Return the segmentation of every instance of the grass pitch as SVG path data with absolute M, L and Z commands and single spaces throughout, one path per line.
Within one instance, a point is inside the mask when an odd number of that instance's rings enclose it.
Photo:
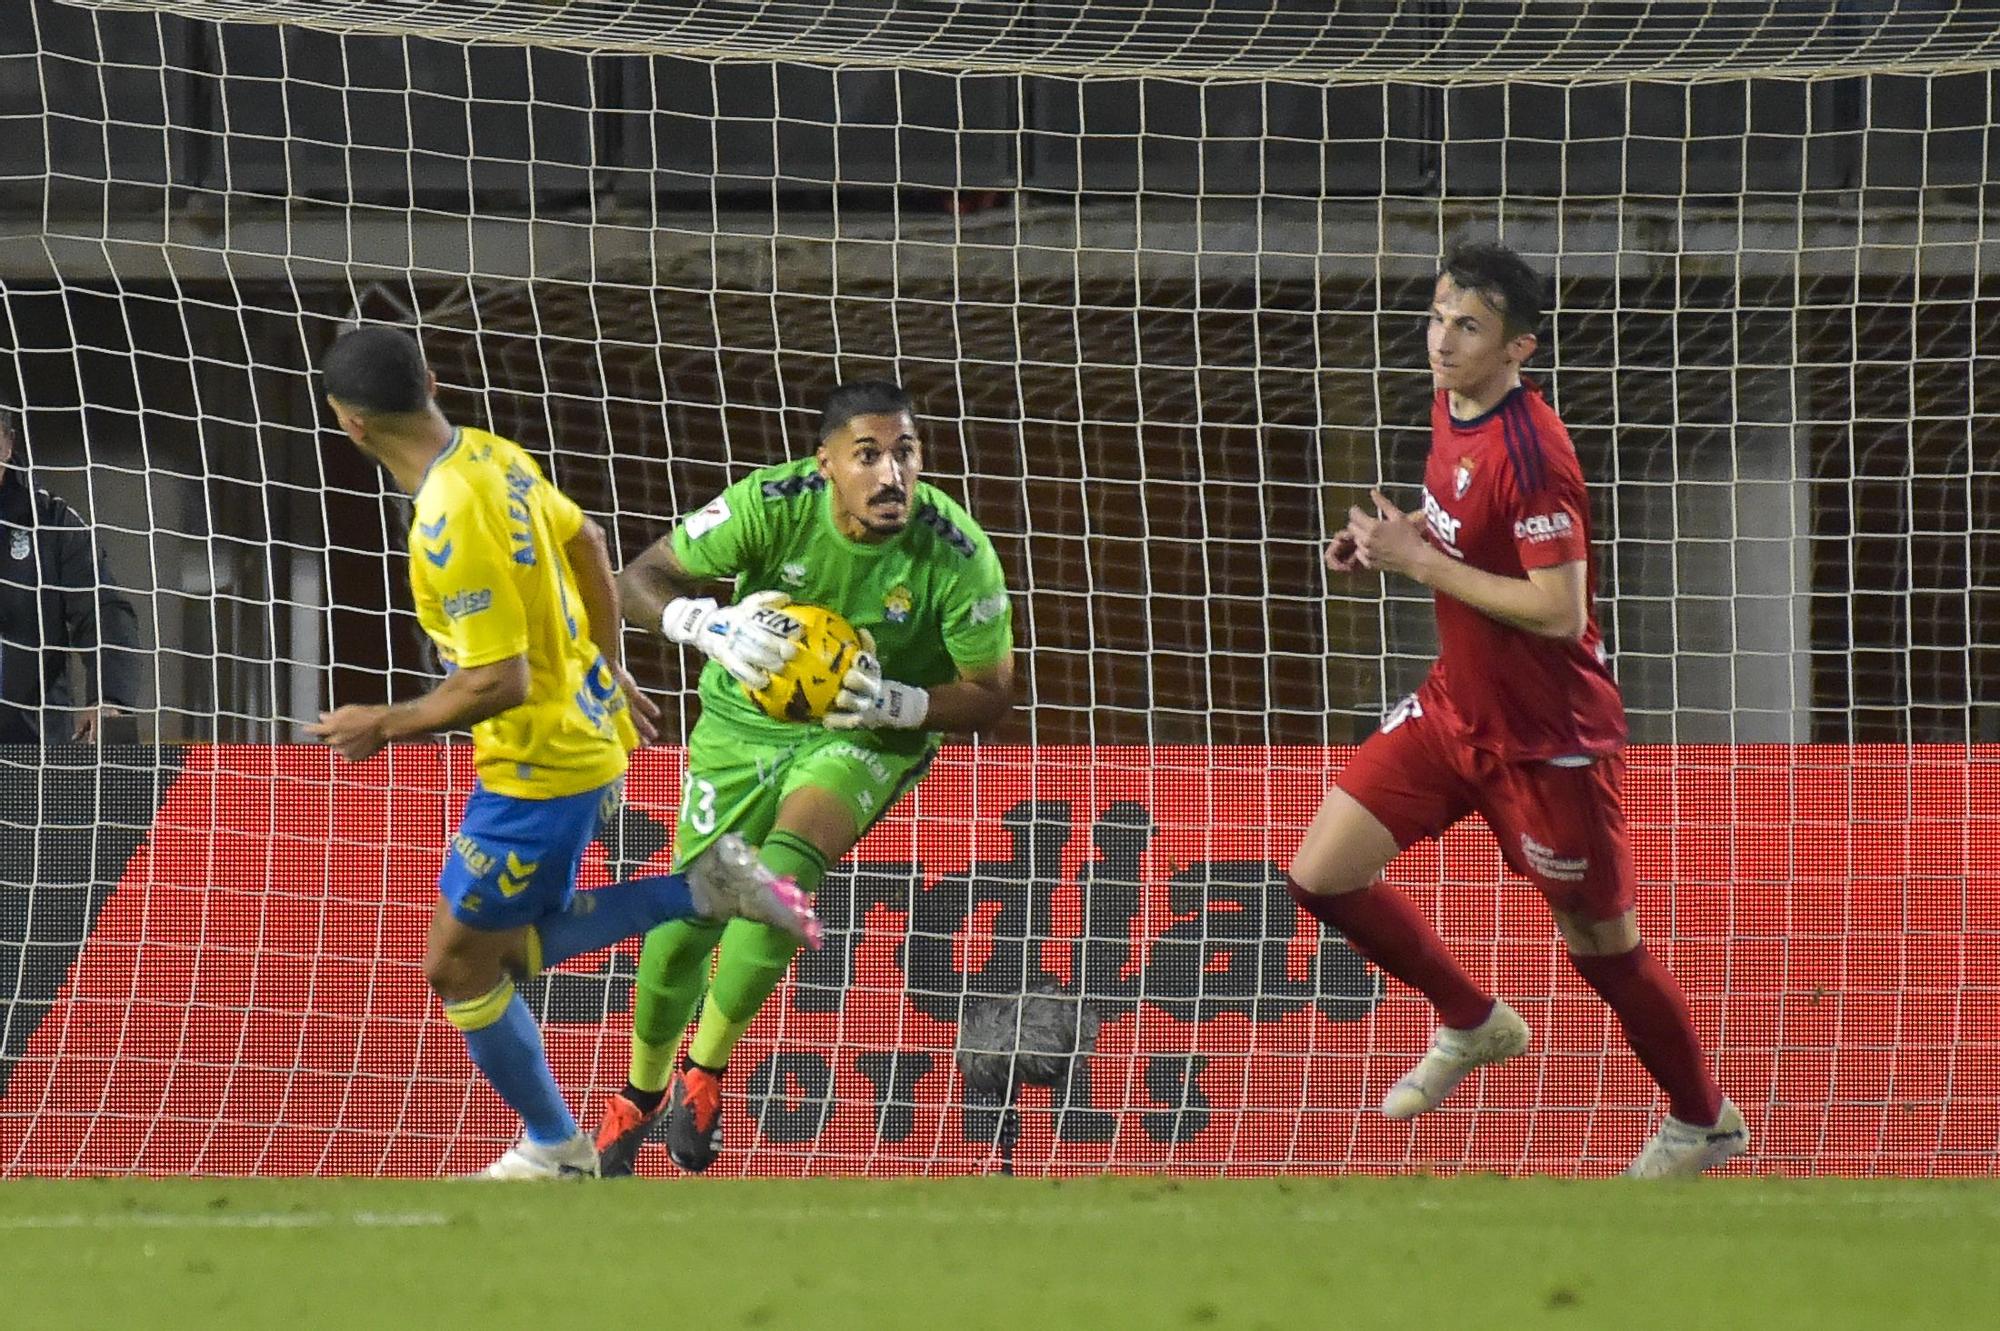
M 2000 1326 L 2000 1184 L 1719 1179 L 1667 1184 L 1466 1178 L 1255 1180 L 634 1181 L 591 1185 L 359 1181 L 23 1181 L 0 1184 L 0 1327 L 97 1329 L 642 1327 L 993 1328 L 997 1331 L 1198 1327 L 1675 1328 L 1879 1328 Z

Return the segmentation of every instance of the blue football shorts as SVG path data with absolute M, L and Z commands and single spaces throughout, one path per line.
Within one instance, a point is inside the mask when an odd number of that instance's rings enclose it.
M 621 782 L 569 796 L 549 799 L 530 799 L 498 794 L 477 785 L 468 801 L 439 879 L 439 891 L 457 919 L 475 929 L 501 931 L 530 924 L 569 907 L 584 850 L 618 806 Z

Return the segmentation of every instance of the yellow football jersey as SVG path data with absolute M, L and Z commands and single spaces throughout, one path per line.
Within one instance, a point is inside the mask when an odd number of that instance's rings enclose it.
M 525 654 L 531 679 L 526 701 L 473 727 L 475 764 L 481 784 L 493 792 L 524 798 L 557 798 L 603 785 L 621 776 L 638 741 L 627 702 L 596 647 L 565 548 L 584 520 L 578 506 L 546 479 L 533 459 L 515 443 L 483 431 L 461 428 L 418 486 L 410 535 L 410 578 L 418 619 L 450 668 L 479 666 Z

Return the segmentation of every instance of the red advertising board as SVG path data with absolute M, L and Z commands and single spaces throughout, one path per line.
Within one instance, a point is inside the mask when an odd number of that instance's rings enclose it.
M 1476 820 L 1400 858 L 1390 876 L 1435 918 L 1458 955 L 1529 1018 L 1537 1044 L 1413 1125 L 1384 1122 L 1372 1106 L 1427 1042 L 1429 1011 L 1290 906 L 1278 877 L 1344 749 L 948 749 L 916 793 L 877 826 L 821 893 L 833 936 L 773 1000 L 732 1063 L 723 1173 L 966 1173 L 994 1167 L 997 1108 L 968 1095 L 951 1056 L 966 1007 L 1048 984 L 1079 990 L 1101 1020 L 1095 1050 L 1062 1090 L 1025 1090 L 1014 1164 L 1024 1174 L 1130 1170 L 1240 1173 L 1486 1169 L 1598 1175 L 1623 1167 L 1661 1106 L 1600 1003 L 1568 968 L 1545 911 Z M 190 747 L 44 1012 L 16 1023 L 0 1105 L 0 1170 L 7 1174 L 436 1174 L 474 1170 L 504 1146 L 512 1126 L 425 989 L 418 962 L 444 844 L 472 778 L 464 749 L 409 745 L 356 768 L 313 748 Z M 1993 1174 L 2000 1142 L 2000 750 L 1962 747 L 1684 746 L 1633 750 L 1627 795 L 1642 883 L 1642 929 L 1688 990 L 1699 1028 L 1757 1139 L 1745 1168 L 1802 1173 Z M 633 948 L 572 962 L 538 993 L 555 1070 L 584 1117 L 624 1079 Z M 679 788 L 679 752 L 657 748 L 638 758 L 616 847 L 628 866 L 663 870 Z M 606 880 L 606 851 L 593 848 L 584 883 Z M 670 1169 L 650 1146 L 641 1171 Z

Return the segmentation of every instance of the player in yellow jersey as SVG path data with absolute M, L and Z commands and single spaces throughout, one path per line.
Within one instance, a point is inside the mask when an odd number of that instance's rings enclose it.
M 622 664 L 619 599 L 602 530 L 544 476 L 520 446 L 490 433 L 453 427 L 435 403 L 436 381 L 413 338 L 397 329 L 371 326 L 337 338 L 320 365 L 327 399 L 344 433 L 415 499 L 410 539 L 410 581 L 420 623 L 446 661 L 447 677 L 424 696 L 394 705 L 341 706 L 307 730 L 357 763 L 398 739 L 471 728 L 478 781 L 440 875 L 441 900 L 431 926 L 424 973 L 481 1072 L 524 1122 L 524 1137 L 484 1172 L 494 1179 L 598 1174 L 597 1150 L 579 1129 L 550 1071 L 535 1021 L 515 987 L 517 979 L 676 919 L 754 918 L 817 946 L 820 926 L 793 882 L 771 873 L 741 839 L 720 845 L 682 873 L 639 878 L 576 896 L 573 884 L 581 856 L 617 795 L 631 749 L 653 737 L 658 708 L 638 694 Z

